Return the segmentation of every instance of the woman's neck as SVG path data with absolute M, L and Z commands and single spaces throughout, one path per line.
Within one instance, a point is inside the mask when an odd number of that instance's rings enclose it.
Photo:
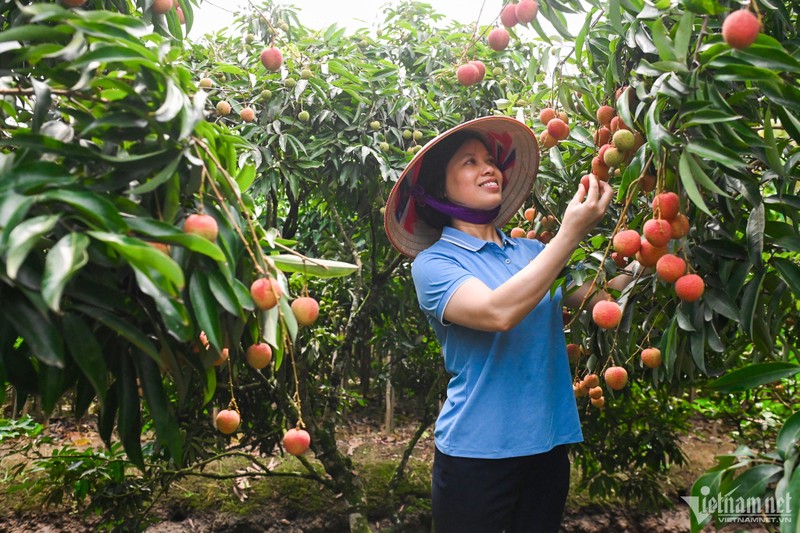
M 451 226 L 472 236 L 485 241 L 494 242 L 499 245 L 501 241 L 497 231 L 493 224 L 478 224 L 467 222 L 453 218 L 451 221 Z

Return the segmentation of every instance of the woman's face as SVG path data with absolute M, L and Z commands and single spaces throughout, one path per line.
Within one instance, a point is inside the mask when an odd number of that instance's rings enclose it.
M 456 151 L 449 161 L 446 167 L 446 181 L 445 188 L 447 199 L 455 204 L 478 209 L 492 209 L 501 203 L 502 195 L 502 186 L 503 176 L 497 166 L 494 158 L 488 151 L 484 143 L 477 139 L 469 139 Z

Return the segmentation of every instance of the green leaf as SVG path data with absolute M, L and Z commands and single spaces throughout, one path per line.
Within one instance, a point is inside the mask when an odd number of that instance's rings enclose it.
M 61 296 L 67 283 L 80 269 L 88 263 L 89 256 L 87 250 L 90 240 L 86 235 L 72 232 L 62 237 L 47 253 L 41 288 L 41 294 L 49 308 L 59 313 Z
M 678 59 L 685 59 L 688 54 L 689 47 L 693 33 L 695 15 L 690 10 L 685 10 L 682 15 L 675 33 L 674 44 L 675 54 Z
M 707 139 L 691 141 L 686 148 L 688 152 L 696 155 L 702 158 L 710 159 L 730 168 L 737 170 L 744 170 L 746 166 L 737 153 L 730 149 L 724 147 L 718 143 Z
M 130 191 L 131 194 L 144 194 L 152 191 L 170 179 L 175 173 L 182 157 L 176 157 L 152 178 L 137 186 L 132 188 Z
M 624 35 L 626 32 L 622 25 L 622 21 L 620 0 L 610 0 L 607 14 L 609 22 L 614 31 L 619 35 Z
M 179 341 L 185 342 L 190 340 L 192 335 L 192 329 L 191 322 L 188 311 L 185 306 L 179 299 L 171 297 L 162 291 L 142 272 L 134 267 L 134 270 L 138 286 L 142 291 L 153 299 L 169 334 Z
M 725 473 L 724 469 L 707 471 L 696 480 L 692 486 L 690 504 L 693 502 L 700 502 L 710 494 L 718 494 L 720 484 Z M 692 533 L 699 533 L 703 527 L 711 521 L 713 515 L 701 512 L 704 506 L 697 505 L 697 508 L 692 508 L 690 513 L 690 525 Z
M 238 316 L 244 320 L 245 318 L 242 306 L 239 303 L 235 290 L 228 282 L 220 271 L 209 272 L 209 286 L 214 297 L 224 309 L 234 316 Z
M 695 181 L 702 186 L 716 194 L 726 197 L 730 197 L 730 195 L 725 192 L 716 185 L 707 175 L 697 160 L 695 156 L 689 156 L 688 162 L 691 169 L 691 173 Z
M 357 265 L 349 263 L 329 260 L 310 258 L 305 258 L 290 254 L 269 255 L 269 257 L 280 271 L 287 272 L 300 272 L 306 275 L 323 278 L 337 277 L 349 275 L 358 269 Z
M 144 273 L 162 290 L 172 296 L 176 296 L 185 283 L 182 269 L 171 257 L 138 239 L 110 233 L 92 231 L 87 234 L 108 245 L 130 264 Z
M 765 211 L 764 204 L 759 202 L 751 211 L 747 221 L 746 235 L 748 246 L 748 254 L 751 263 L 756 270 L 763 269 L 763 261 L 762 256 L 764 245 Z
M 60 189 L 43 192 L 40 197 L 42 201 L 53 201 L 67 204 L 74 208 L 79 214 L 83 216 L 87 223 L 95 228 L 120 233 L 126 232 L 128 228 L 121 216 L 117 207 L 111 202 L 102 196 L 83 190 L 79 191 L 67 189 Z
M 79 315 L 72 313 L 66 313 L 63 319 L 64 333 L 64 340 L 72 358 L 91 384 L 101 403 L 105 400 L 106 392 L 108 388 L 108 370 L 103 355 L 102 349 L 93 332 Z
M 787 500 L 791 499 L 792 502 L 790 514 L 787 521 L 782 523 L 780 531 L 782 533 L 798 533 L 798 524 L 800 524 L 800 506 L 796 502 L 800 501 L 800 468 L 796 468 L 793 472 L 786 493 Z
M 776 441 L 776 448 L 783 459 L 792 454 L 795 447 L 800 439 L 800 410 L 791 415 L 785 422 L 778 434 Z
M 755 388 L 762 385 L 770 383 L 793 376 L 800 371 L 800 366 L 796 364 L 783 362 L 768 362 L 751 364 L 739 369 L 732 371 L 713 381 L 708 386 L 712 389 L 727 393 L 739 392 Z
M 675 61 L 677 58 L 673 45 L 669 37 L 661 19 L 657 18 L 649 24 L 654 44 L 658 50 L 659 56 L 662 61 Z
M 169 77 L 167 80 L 167 88 L 165 100 L 161 107 L 155 113 L 154 119 L 158 122 L 167 122 L 175 118 L 180 111 L 184 108 L 184 104 L 188 105 L 188 100 L 183 93 Z
M 280 320 L 279 307 L 277 306 L 270 309 L 261 311 L 261 338 L 272 347 L 275 364 L 275 372 L 281 367 L 284 348 L 284 344 L 282 336 L 282 330 L 280 326 Z
M 748 502 L 752 499 L 764 497 L 767 487 L 775 479 L 772 479 L 784 470 L 781 466 L 773 464 L 758 464 L 745 471 L 745 472 L 723 484 L 720 488 L 720 492 L 727 496 L 733 501 L 741 501 Z M 740 515 L 735 511 L 731 514 Z
M 764 278 L 764 271 L 755 271 L 753 278 L 747 283 L 745 287 L 741 305 L 742 319 L 741 317 L 742 328 L 753 338 L 753 318 L 755 314 L 759 298 L 758 298 Z
M 50 417 L 56 405 L 68 386 L 66 373 L 64 369 L 48 365 L 43 365 L 38 368 L 39 392 L 42 409 L 46 417 Z
M 773 257 L 771 261 L 780 276 L 791 290 L 794 294 L 796 299 L 800 300 L 800 267 L 794 262 L 788 259 L 780 257 Z
M 141 447 L 141 434 L 142 430 L 141 423 L 140 400 L 138 394 L 138 386 L 136 382 L 136 372 L 129 355 L 124 353 L 119 355 L 121 360 L 122 370 L 117 377 L 117 383 L 119 390 L 118 433 L 129 460 L 141 470 L 144 471 L 144 460 Z
M 682 183 L 691 201 L 704 212 L 710 216 L 713 216 L 710 210 L 707 206 L 700 192 L 697 187 L 690 162 L 691 155 L 686 150 L 682 152 L 679 162 L 679 175 Z
M 153 419 L 156 436 L 159 442 L 168 450 L 173 461 L 180 467 L 183 463 L 183 440 L 169 399 L 164 389 L 161 372 L 149 357 L 135 357 L 134 362 L 140 379 L 143 396 L 149 407 L 148 411 Z
M 5 42 L 20 41 L 21 43 L 42 41 L 47 42 L 55 41 L 59 42 L 68 37 L 69 28 L 64 25 L 54 27 L 50 27 L 38 25 L 26 25 L 5 29 L 0 33 L 0 42 Z
M 705 301 L 712 307 L 714 311 L 734 321 L 739 322 L 740 320 L 740 312 L 736 307 L 734 302 L 726 292 L 711 287 L 707 287 L 703 296 Z
M 75 306 L 76 309 L 93 318 L 121 336 L 152 358 L 160 367 L 165 365 L 159 352 L 152 343 L 149 337 L 143 332 L 135 326 L 111 313 L 98 307 L 88 305 L 80 304 Z
M 3 303 L 0 307 L 0 311 L 15 330 L 16 334 L 24 338 L 26 343 L 30 345 L 34 356 L 46 365 L 63 368 L 65 363 L 64 344 L 59 330 L 51 320 L 50 316 L 40 313 L 36 306 L 17 292 L 3 292 Z
M 224 263 L 226 259 L 224 254 L 217 244 L 197 235 L 184 233 L 179 229 L 169 224 L 149 218 L 139 217 L 127 219 L 128 226 L 136 232 L 149 237 L 153 237 L 162 242 L 173 244 L 177 244 L 198 253 L 205 255 L 218 262 Z
M 202 271 L 197 270 L 193 273 L 189 283 L 189 296 L 192 310 L 199 326 L 206 334 L 210 344 L 219 351 L 223 348 L 222 330 L 217 309 L 217 304 L 210 289 L 208 279 Z
M 7 248 L 6 263 L 6 273 L 12 280 L 15 279 L 19 270 L 30 252 L 43 236 L 49 233 L 60 219 L 60 215 L 41 215 L 24 221 L 15 227 L 9 235 Z
M 764 119 L 764 142 L 766 150 L 766 158 L 770 169 L 777 173 L 782 178 L 786 178 L 786 171 L 779 155 L 772 126 L 772 119 L 769 107 L 766 108 Z

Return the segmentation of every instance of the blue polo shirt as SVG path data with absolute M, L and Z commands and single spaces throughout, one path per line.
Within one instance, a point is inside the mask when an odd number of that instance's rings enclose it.
M 507 332 L 484 332 L 445 322 L 443 318 L 445 307 L 456 290 L 468 279 L 477 278 L 493 290 L 533 260 L 545 247 L 540 241 L 529 239 L 512 239 L 501 232 L 502 246 L 482 240 L 450 227 L 445 227 L 440 240 L 419 254 L 412 264 L 412 274 L 420 305 L 441 343 L 446 370 L 451 376 L 447 390 L 447 399 L 436 422 L 435 442 L 440 451 L 451 456 L 479 458 L 508 458 L 543 453 L 561 444 L 583 441 L 573 390 L 564 336 L 560 287 L 552 297 L 548 294 L 519 324 Z

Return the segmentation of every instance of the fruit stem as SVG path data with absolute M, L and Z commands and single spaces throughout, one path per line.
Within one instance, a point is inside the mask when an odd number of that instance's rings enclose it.
M 229 374 L 228 377 L 229 390 L 231 395 L 231 399 L 228 405 L 228 409 L 233 409 L 241 416 L 240 410 L 237 402 L 235 398 L 233 383 L 232 378 L 231 358 L 229 354 L 229 356 L 226 360 L 227 365 Z

